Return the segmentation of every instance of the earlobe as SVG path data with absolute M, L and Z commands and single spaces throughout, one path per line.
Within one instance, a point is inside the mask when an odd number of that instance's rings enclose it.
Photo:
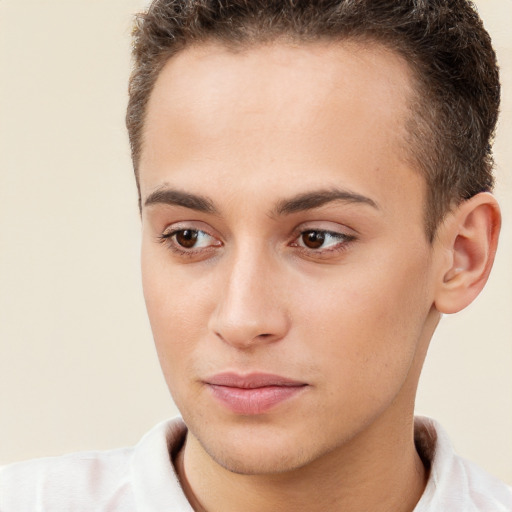
M 440 277 L 436 291 L 435 306 L 439 312 L 448 314 L 458 312 L 470 304 L 480 292 L 486 283 L 493 264 L 497 246 L 501 221 L 501 216 L 498 204 L 493 195 L 489 193 L 480 193 L 459 205 L 449 216 L 440 228 L 441 230 L 439 241 L 442 245 L 443 254 L 447 255 L 440 270 Z

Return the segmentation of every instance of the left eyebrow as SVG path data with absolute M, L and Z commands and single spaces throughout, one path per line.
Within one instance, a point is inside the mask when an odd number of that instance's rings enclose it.
M 273 211 L 272 215 L 285 215 L 318 208 L 334 201 L 340 201 L 346 203 L 356 203 L 368 205 L 376 209 L 380 209 L 375 201 L 368 197 L 346 190 L 336 189 L 320 190 L 299 194 L 289 199 L 279 201 Z

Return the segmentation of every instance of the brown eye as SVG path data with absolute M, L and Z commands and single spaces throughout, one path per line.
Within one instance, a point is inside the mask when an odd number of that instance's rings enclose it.
M 194 247 L 197 242 L 198 236 L 198 230 L 191 230 L 187 229 L 185 230 L 181 230 L 175 233 L 175 239 L 178 244 L 183 247 L 189 249 Z
M 301 235 L 302 239 L 305 246 L 311 249 L 318 249 L 324 244 L 325 240 L 325 233 L 317 231 L 306 231 Z

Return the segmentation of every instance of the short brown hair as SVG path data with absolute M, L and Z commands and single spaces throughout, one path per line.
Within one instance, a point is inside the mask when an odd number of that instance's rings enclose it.
M 414 73 L 416 81 L 416 92 L 408 125 L 409 144 L 414 164 L 423 174 L 427 183 L 426 232 L 432 242 L 438 224 L 450 208 L 480 192 L 492 190 L 494 184 L 491 145 L 499 110 L 500 86 L 496 58 L 490 39 L 472 3 L 464 0 L 159 0 L 154 0 L 147 12 L 136 17 L 133 52 L 134 66 L 129 85 L 129 100 L 126 119 L 137 183 L 145 114 L 148 100 L 160 71 L 168 59 L 191 44 L 215 41 L 240 48 L 284 38 L 302 42 L 347 39 L 377 42 L 396 52 L 406 59 Z

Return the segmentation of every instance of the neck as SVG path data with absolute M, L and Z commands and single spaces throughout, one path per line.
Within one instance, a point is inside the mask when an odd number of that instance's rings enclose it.
M 381 428 L 387 425 L 375 425 L 352 440 L 350 444 L 328 454 L 308 465 L 288 473 L 261 475 L 242 475 L 231 472 L 219 465 L 206 454 L 194 436 L 189 433 L 186 444 L 176 459 L 176 465 L 185 494 L 196 512 L 254 512 L 264 510 L 276 512 L 318 512 L 327 510 L 349 512 L 362 510 L 404 512 L 411 512 L 420 498 L 426 484 L 426 471 L 415 449 L 412 419 L 396 429 L 396 422 L 392 434 L 383 438 Z M 381 418 L 375 423 L 386 423 L 386 418 Z

